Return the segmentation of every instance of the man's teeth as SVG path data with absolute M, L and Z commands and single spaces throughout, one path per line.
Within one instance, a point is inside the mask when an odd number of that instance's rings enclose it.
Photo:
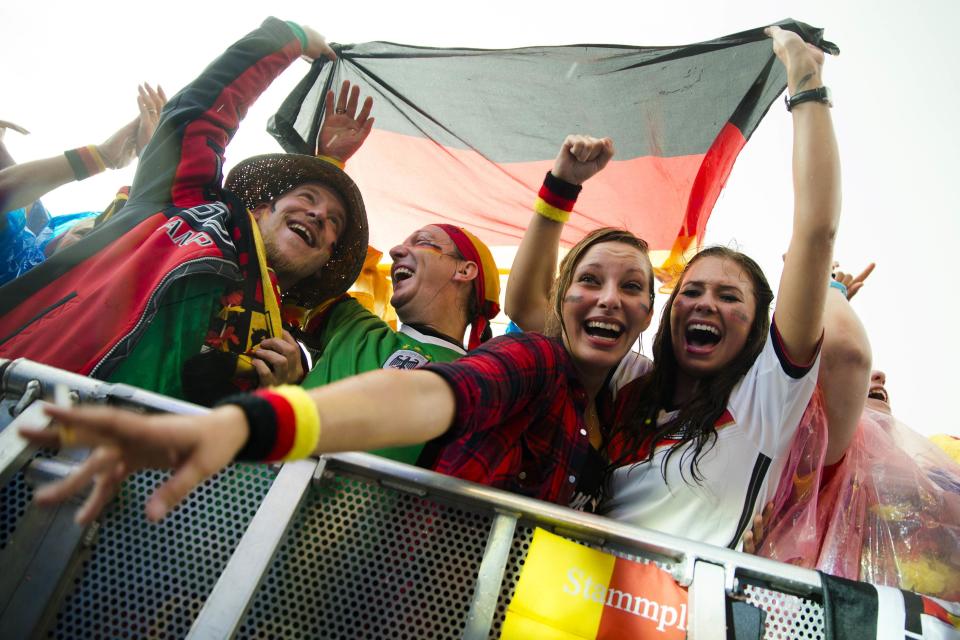
M 394 280 L 401 281 L 414 276 L 414 272 L 406 267 L 398 267 L 394 270 L 394 274 L 393 276 Z
M 292 222 L 287 226 L 293 231 L 302 237 L 310 246 L 314 246 L 314 239 L 312 234 L 309 229 L 305 226 L 299 223 Z
M 719 337 L 719 330 L 712 326 L 704 324 L 697 323 L 695 324 L 691 324 L 688 328 L 688 330 L 696 330 L 705 331 L 710 333 Z

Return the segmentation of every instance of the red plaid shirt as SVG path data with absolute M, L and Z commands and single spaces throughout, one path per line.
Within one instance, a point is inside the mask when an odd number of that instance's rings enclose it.
M 560 340 L 533 333 L 506 335 L 487 342 L 453 363 L 430 363 L 424 368 L 442 376 L 451 387 L 456 399 L 456 412 L 450 431 L 426 446 L 418 463 L 439 472 L 551 502 L 568 506 L 588 458 L 589 442 L 584 416 L 588 400 L 570 357 Z M 605 389 L 597 399 L 602 425 L 610 412 L 610 393 Z

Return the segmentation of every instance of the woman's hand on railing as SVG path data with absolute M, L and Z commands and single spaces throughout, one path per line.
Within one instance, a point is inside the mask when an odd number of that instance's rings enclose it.
M 56 425 L 43 429 L 21 428 L 20 435 L 35 445 L 42 447 L 92 447 L 91 455 L 65 479 L 43 487 L 34 494 L 39 505 L 58 504 L 82 492 L 93 482 L 93 489 L 75 516 L 77 523 L 85 525 L 91 523 L 116 494 L 122 482 L 131 474 L 144 469 L 174 469 L 173 475 L 152 493 L 146 505 L 146 516 L 154 522 L 161 520 L 199 484 L 228 465 L 247 440 L 248 426 L 243 412 L 238 406 L 228 405 L 201 416 L 189 416 L 169 414 L 147 415 L 109 407 L 46 408 L 46 413 L 54 419 Z

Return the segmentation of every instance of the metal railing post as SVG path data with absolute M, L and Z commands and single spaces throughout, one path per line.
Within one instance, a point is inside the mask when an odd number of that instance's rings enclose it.
M 326 464 L 322 457 L 320 461 L 308 460 L 285 463 L 281 469 L 209 596 L 193 624 L 187 637 L 191 639 L 223 640 L 234 636 L 295 515 L 308 492 L 319 465 Z
M 492 524 L 475 586 L 474 594 L 463 636 L 464 640 L 483 640 L 488 638 L 492 624 L 508 559 L 512 546 L 513 538 L 517 523 L 517 517 L 497 513 Z

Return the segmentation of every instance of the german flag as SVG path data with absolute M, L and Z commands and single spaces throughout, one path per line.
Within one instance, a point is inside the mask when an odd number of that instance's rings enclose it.
M 441 219 L 470 229 L 491 245 L 517 245 L 522 236 L 545 172 L 550 169 L 564 135 L 576 133 L 613 137 L 618 152 L 613 162 L 585 188 L 562 238 L 567 247 L 598 226 L 626 227 L 647 240 L 666 271 L 659 274 L 666 280 L 702 238 L 710 212 L 741 149 L 786 83 L 784 68 L 775 60 L 769 40 L 760 28 L 688 46 L 646 47 L 615 45 L 579 45 L 498 50 L 429 48 L 383 42 L 333 46 L 340 58 L 333 64 L 319 59 L 271 121 L 269 129 L 287 151 L 313 154 L 326 92 L 346 79 L 374 98 L 375 127 L 364 146 L 351 160 L 348 170 L 362 190 L 371 219 L 371 244 L 389 248 L 423 225 Z M 838 53 L 836 46 L 822 39 L 822 30 L 789 19 L 778 24 L 831 53 Z

